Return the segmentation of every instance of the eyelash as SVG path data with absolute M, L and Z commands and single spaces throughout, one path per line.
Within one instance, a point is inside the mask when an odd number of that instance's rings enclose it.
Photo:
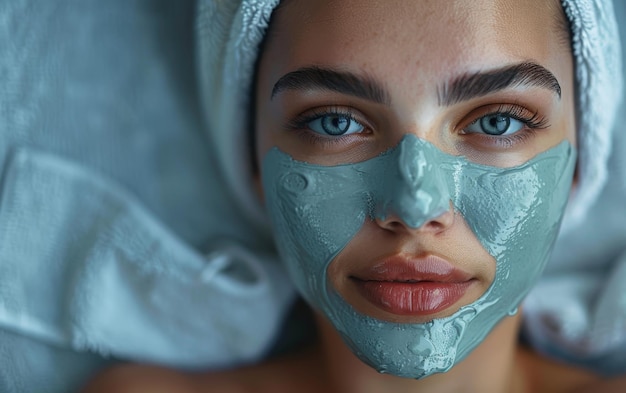
M 528 127 L 532 129 L 544 129 L 550 127 L 545 117 L 540 116 L 538 112 L 532 112 L 524 108 L 517 104 L 502 104 L 494 111 L 490 111 L 485 114 L 483 114 L 474 120 L 475 121 L 483 117 L 498 114 L 504 114 L 523 123 Z M 528 116 L 531 112 L 532 115 Z
M 518 104 L 500 104 L 497 109 L 481 114 L 473 120 L 468 125 L 473 124 L 480 119 L 484 117 L 500 114 L 508 116 L 523 123 L 526 127 L 523 131 L 519 131 L 511 135 L 494 136 L 485 134 L 479 137 L 489 139 L 491 143 L 497 144 L 500 148 L 508 148 L 517 143 L 521 143 L 534 135 L 537 131 L 551 127 L 546 117 L 539 115 L 538 111 L 532 112 L 524 108 Z M 470 133 L 461 133 L 465 135 Z
M 511 147 L 513 144 L 521 142 L 532 136 L 539 130 L 550 127 L 547 118 L 539 115 L 538 111 L 532 112 L 524 108 L 518 104 L 501 104 L 495 109 L 482 114 L 473 120 L 468 125 L 473 123 L 484 117 L 499 114 L 508 116 L 523 123 L 527 128 L 522 132 L 519 131 L 511 135 L 495 136 L 485 134 L 479 136 L 482 138 L 488 138 L 492 143 L 496 143 L 502 147 Z M 287 122 L 285 128 L 289 131 L 296 132 L 309 143 L 320 145 L 322 148 L 331 146 L 342 142 L 347 138 L 356 134 L 326 137 L 315 132 L 308 130 L 307 124 L 323 116 L 332 115 L 340 115 L 363 125 L 367 128 L 367 123 L 355 116 L 353 111 L 348 108 L 338 107 L 330 106 L 332 107 L 316 108 Z M 461 131 L 462 134 L 469 135 L 469 133 L 464 133 Z

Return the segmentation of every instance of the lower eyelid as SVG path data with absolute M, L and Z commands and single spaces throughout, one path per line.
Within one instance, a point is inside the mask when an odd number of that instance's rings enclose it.
M 509 149 L 521 144 L 528 142 L 534 136 L 538 129 L 524 127 L 524 128 L 510 135 L 494 136 L 486 134 L 471 133 L 477 138 L 479 138 L 483 141 L 478 142 L 488 148 Z
M 305 129 L 298 129 L 294 131 L 298 138 L 300 138 L 306 146 L 308 146 L 315 151 L 333 150 L 354 145 L 355 140 L 354 137 L 358 137 L 362 135 L 360 133 L 336 136 L 327 136 Z

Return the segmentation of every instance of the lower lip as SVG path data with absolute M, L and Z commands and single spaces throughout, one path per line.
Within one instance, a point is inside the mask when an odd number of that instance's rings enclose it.
M 397 315 L 416 316 L 424 316 L 434 314 L 443 311 L 461 299 L 473 281 L 455 282 L 451 283 L 427 281 L 417 282 L 377 281 L 367 281 L 355 280 L 360 293 L 371 303 L 386 311 Z

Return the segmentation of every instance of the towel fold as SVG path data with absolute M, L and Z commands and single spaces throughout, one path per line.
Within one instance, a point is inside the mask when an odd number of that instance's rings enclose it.
M 263 254 L 252 255 L 241 246 L 217 239 L 212 243 L 210 255 L 204 256 L 190 248 L 155 220 L 122 190 L 79 167 L 53 156 L 26 149 L 19 149 L 10 157 L 0 189 L 0 254 L 3 258 L 0 270 L 2 281 L 0 309 L 0 325 L 59 346 L 142 361 L 157 362 L 183 367 L 212 367 L 243 363 L 253 360 L 265 351 L 281 318 L 282 299 L 287 298 L 288 286 L 270 286 L 269 274 L 287 280 L 275 264 L 264 262 Z M 250 321 L 254 321 L 254 335 L 250 331 Z M 33 223 L 44 230 L 33 230 Z

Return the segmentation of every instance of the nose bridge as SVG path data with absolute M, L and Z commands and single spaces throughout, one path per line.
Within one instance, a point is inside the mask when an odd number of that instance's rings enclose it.
M 412 191 L 416 191 L 420 188 L 426 172 L 432 172 L 432 160 L 427 160 L 424 148 L 416 151 L 409 151 L 401 148 L 397 164 L 397 168 L 403 181 L 410 187 L 412 188 Z
M 450 206 L 450 195 L 443 172 L 441 168 L 443 154 L 438 152 L 435 147 L 428 143 L 415 137 L 403 140 L 391 165 L 393 169 L 392 173 L 388 174 L 386 192 L 382 206 L 383 210 L 377 217 L 383 219 L 391 215 L 405 223 L 408 227 L 418 228 L 428 221 L 437 217 L 449 210 Z

